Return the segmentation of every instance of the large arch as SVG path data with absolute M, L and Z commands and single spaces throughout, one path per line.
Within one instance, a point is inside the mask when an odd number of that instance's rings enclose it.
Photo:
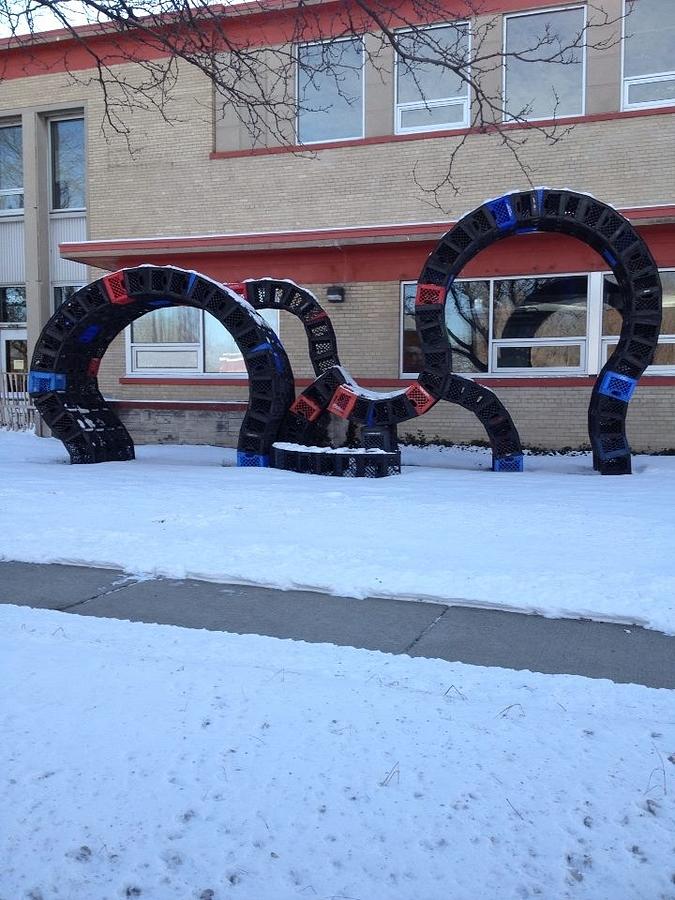
M 631 470 L 631 454 L 625 431 L 627 407 L 640 377 L 653 358 L 659 335 L 661 319 L 661 284 L 657 267 L 645 243 L 628 221 L 614 209 L 590 196 L 573 191 L 539 188 L 525 192 L 516 192 L 487 202 L 463 217 L 441 240 L 428 258 L 419 277 L 416 301 L 416 325 L 424 355 L 424 370 L 419 380 L 434 397 L 450 399 L 457 388 L 456 375 L 448 376 L 451 366 L 451 350 L 444 324 L 444 310 L 448 289 L 467 263 L 488 245 L 511 235 L 536 231 L 563 233 L 581 240 L 599 253 L 614 273 L 623 296 L 621 332 L 615 352 L 611 355 L 595 382 L 589 407 L 588 424 L 594 467 L 603 474 L 628 474 Z
M 42 331 L 33 355 L 29 380 L 29 391 L 40 414 L 55 436 L 62 440 L 74 464 L 134 459 L 134 442 L 99 390 L 97 376 L 101 360 L 112 340 L 130 323 L 156 309 L 169 306 L 188 306 L 208 311 L 231 333 L 244 359 L 249 379 L 249 405 L 240 431 L 238 465 L 266 465 L 281 422 L 294 397 L 294 381 L 288 358 L 274 331 L 236 292 L 201 275 L 174 267 L 141 266 L 119 271 L 91 283 L 61 305 Z

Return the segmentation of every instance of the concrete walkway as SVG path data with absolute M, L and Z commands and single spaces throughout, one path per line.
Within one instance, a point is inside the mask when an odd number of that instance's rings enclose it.
M 567 673 L 675 689 L 675 638 L 637 627 L 566 619 L 547 619 L 539 616 L 439 604 L 371 598 L 360 600 L 302 591 L 283 591 L 253 586 L 228 585 L 192 580 L 135 580 L 118 571 L 75 566 L 0 562 L 0 602 L 78 614 L 270 636 L 315 642 L 325 642 L 392 653 L 549 673 Z

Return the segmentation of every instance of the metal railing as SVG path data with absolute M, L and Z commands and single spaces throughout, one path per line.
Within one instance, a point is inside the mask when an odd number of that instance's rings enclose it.
M 28 376 L 24 373 L 0 373 L 0 427 L 4 427 L 14 431 L 28 430 L 34 427 L 36 422 L 36 410 L 31 401 L 28 392 Z

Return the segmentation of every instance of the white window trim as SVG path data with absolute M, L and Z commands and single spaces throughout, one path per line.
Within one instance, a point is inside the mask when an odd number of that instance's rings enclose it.
M 334 40 L 328 39 L 299 43 L 296 48 L 295 85 L 296 109 L 295 119 L 296 141 L 299 146 L 308 146 L 327 144 L 338 144 L 355 140 L 362 140 L 365 136 L 366 102 L 365 80 L 366 74 L 365 61 L 366 57 L 364 36 L 352 36 Z M 301 141 L 300 134 L 300 117 L 299 102 L 300 88 L 299 84 L 300 74 L 300 52 L 301 48 L 316 46 L 323 44 L 334 44 L 347 41 L 352 42 L 356 39 L 361 41 L 361 126 L 360 133 L 340 138 L 328 138 L 312 141 Z
M 626 40 L 627 0 L 623 0 L 622 7 L 621 54 L 621 110 L 625 111 L 656 108 L 670 107 L 675 105 L 675 99 L 637 103 L 628 103 L 628 90 L 630 86 L 640 83 L 651 83 L 664 80 L 672 80 L 675 76 L 675 69 L 670 72 L 663 72 L 644 75 L 627 77 L 625 74 Z
M 9 217 L 19 217 L 24 215 L 24 204 L 20 208 L 9 210 L 4 210 L 0 209 L 0 217 L 4 218 Z M 25 190 L 25 184 L 20 188 L 10 188 L 0 190 L 0 197 L 7 196 L 14 196 L 19 195 L 24 196 Z M 0 124 L 0 129 L 7 128 L 19 128 L 22 132 L 22 126 L 20 121 L 5 121 Z M 22 135 L 22 147 L 23 145 L 23 133 Z M 22 172 L 22 182 L 23 180 L 23 170 Z
M 617 344 L 619 340 L 620 335 L 605 335 L 602 331 L 603 297 L 602 290 L 602 282 L 601 280 L 600 295 L 600 368 L 605 365 L 608 357 L 608 346 L 612 344 Z M 643 374 L 647 376 L 651 374 L 658 375 L 675 375 L 675 365 L 670 366 L 666 365 L 649 365 Z M 658 344 L 675 344 L 675 333 L 660 333 Z M 675 267 L 669 267 L 658 268 L 659 274 L 664 272 L 675 273 Z M 598 273 L 604 281 L 605 275 L 613 275 L 612 271 L 605 271 Z
M 404 103 L 400 103 L 398 98 L 399 82 L 399 68 L 401 62 L 398 55 L 395 60 L 394 87 L 395 134 L 424 133 L 451 130 L 459 130 L 468 127 L 471 104 L 471 91 L 467 83 L 467 96 L 454 96 L 430 100 Z M 401 122 L 401 113 L 409 110 L 430 109 L 460 103 L 464 106 L 464 115 L 461 123 L 449 123 L 410 127 L 402 127 Z M 449 22 L 427 27 L 421 30 L 429 31 L 441 28 L 466 26 L 468 43 L 467 49 L 468 59 L 471 60 L 472 44 L 472 33 L 469 21 L 460 20 L 455 22 Z M 396 34 L 412 33 L 414 29 L 403 29 Z M 467 69 L 470 73 L 470 64 Z
M 603 335 L 603 284 L 605 276 L 614 274 L 609 270 L 578 272 L 480 277 L 456 279 L 458 283 L 469 281 L 486 281 L 490 282 L 489 309 L 488 361 L 489 371 L 485 373 L 456 373 L 470 379 L 481 379 L 503 378 L 512 375 L 523 379 L 543 377 L 564 377 L 568 375 L 578 375 L 592 377 L 600 372 L 608 357 L 607 346 L 618 343 L 619 335 Z M 492 308 L 494 297 L 494 281 L 506 280 L 584 276 L 588 278 L 587 324 L 586 337 L 554 338 L 532 338 L 526 339 L 514 338 L 493 340 Z M 563 369 L 536 368 L 532 369 L 496 368 L 494 354 L 495 346 L 558 346 L 582 343 L 581 368 L 567 367 Z M 417 379 L 419 373 L 411 373 L 403 371 L 403 344 L 405 317 L 404 304 L 404 285 L 416 284 L 414 281 L 401 281 L 399 292 L 400 323 L 399 362 L 400 379 Z M 675 366 L 651 365 L 645 370 L 645 375 L 675 375 Z M 675 333 L 660 334 L 659 344 L 675 344 Z M 675 267 L 662 267 L 659 272 L 675 272 Z
M 195 343 L 189 342 L 158 343 L 138 342 L 132 342 L 131 338 L 132 326 L 125 327 L 125 348 L 126 376 L 136 378 L 164 378 L 162 377 L 211 380 L 215 379 L 228 380 L 235 379 L 245 381 L 249 378 L 244 365 L 244 370 L 240 372 L 204 372 L 204 316 L 208 314 L 206 310 L 200 310 L 201 314 L 200 325 L 200 341 Z M 148 351 L 168 350 L 197 350 L 197 368 L 192 369 L 180 368 L 162 368 L 142 369 L 138 370 L 134 368 L 134 355 L 138 349 Z M 280 322 L 279 310 L 270 310 L 276 313 L 276 331 L 279 332 Z
M 87 186 L 86 169 L 86 119 L 82 112 L 75 112 L 68 114 L 50 116 L 47 120 L 48 148 L 49 180 L 49 211 L 51 217 L 67 217 L 72 214 L 77 215 L 81 215 L 87 211 L 87 206 L 79 207 L 55 208 L 53 195 L 54 187 L 54 162 L 52 140 L 52 124 L 57 122 L 75 120 L 82 120 L 83 126 L 85 169 L 83 176 L 84 180 L 85 198 L 86 199 Z
M 537 377 L 562 374 L 577 375 L 587 375 L 587 338 L 579 338 L 563 338 L 554 340 L 549 338 L 509 339 L 492 340 L 490 346 L 490 361 L 491 375 L 504 378 L 510 375 Z M 528 349 L 565 347 L 566 346 L 579 347 L 579 366 L 571 366 L 562 368 L 544 367 L 528 367 L 522 368 L 505 366 L 499 368 L 498 361 L 498 349 L 510 347 Z
M 628 99 L 629 90 L 632 86 L 640 84 L 654 84 L 663 81 L 675 81 L 675 70 L 668 73 L 656 73 L 652 75 L 638 76 L 623 79 L 622 104 L 623 111 L 657 108 L 670 107 L 675 106 L 675 98 L 669 98 L 661 100 L 645 101 L 634 103 L 630 103 Z
M 588 23 L 587 7 L 583 5 L 571 5 L 567 6 L 552 7 L 504 15 L 502 27 L 502 46 L 504 57 L 502 68 L 502 94 L 506 106 L 507 100 L 507 23 L 509 19 L 557 12 L 568 11 L 579 9 L 583 11 L 583 27 L 584 41 L 581 46 L 582 56 L 581 110 L 579 112 L 549 116 L 523 116 L 516 119 L 508 114 L 506 107 L 503 111 L 503 121 L 507 123 L 517 121 L 533 122 L 542 121 L 562 121 L 586 115 L 587 69 L 587 51 L 586 38 Z
M 602 277 L 605 273 L 583 272 L 544 273 L 466 278 L 457 278 L 455 282 L 485 281 L 489 282 L 488 335 L 488 372 L 467 373 L 463 372 L 455 373 L 469 379 L 488 379 L 509 377 L 532 378 L 594 375 L 600 371 L 600 365 L 593 372 L 591 365 L 597 365 L 600 357 L 598 326 L 598 314 L 602 320 Z M 586 336 L 493 339 L 493 326 L 494 283 L 498 281 L 561 278 L 567 277 L 587 277 L 587 294 Z M 555 347 L 564 345 L 581 345 L 580 367 L 521 369 L 511 368 L 496 368 L 496 358 L 493 354 L 495 346 L 546 347 Z M 419 372 L 411 373 L 403 371 L 404 301 L 404 286 L 416 283 L 412 281 L 401 281 L 399 294 L 400 318 L 400 329 L 399 378 L 417 379 Z M 591 352 L 589 343 L 592 338 L 598 346 L 597 352 Z
M 28 315 L 28 297 L 25 283 L 8 282 L 6 283 L 0 283 L 0 291 L 9 288 L 23 288 L 26 295 L 26 315 Z M 4 329 L 25 329 L 27 326 L 27 319 L 23 322 L 12 322 L 6 321 L 0 318 L 0 326 Z

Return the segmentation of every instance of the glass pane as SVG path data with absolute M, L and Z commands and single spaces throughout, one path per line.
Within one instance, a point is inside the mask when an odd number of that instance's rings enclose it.
M 446 300 L 445 317 L 448 335 L 453 352 L 453 371 L 462 374 L 474 374 L 488 371 L 489 281 L 456 281 L 452 287 Z M 404 313 L 402 344 L 402 371 L 406 373 L 420 372 L 423 367 L 423 356 L 415 328 L 414 309 L 416 284 L 405 284 L 403 293 Z
M 5 372 L 23 372 L 27 371 L 27 341 L 22 339 L 10 340 L 5 341 Z
M 205 372 L 212 373 L 245 373 L 246 369 L 243 359 L 232 336 L 222 324 L 210 314 L 206 314 L 204 318 L 204 360 Z M 274 330 L 278 331 L 279 316 L 276 310 L 259 310 L 262 316 Z
M 397 35 L 401 52 L 418 57 L 436 59 L 439 63 L 406 61 L 398 57 L 397 70 L 397 103 L 404 103 L 430 101 L 455 97 L 468 97 L 468 85 L 446 66 L 466 65 L 469 49 L 468 26 L 464 24 L 435 28 L 422 29 L 418 32 Z
M 623 307 L 623 295 L 614 276 L 605 274 L 603 281 L 603 336 L 610 336 L 619 335 L 621 331 L 622 320 L 621 311 Z M 663 314 L 661 328 L 661 335 L 675 335 L 675 271 L 660 271 L 663 293 Z
M 459 373 L 488 372 L 489 311 L 489 300 L 490 286 L 489 281 L 457 281 L 452 285 L 446 301 L 445 320 L 453 352 L 453 370 Z
M 560 345 L 558 346 L 502 346 L 497 348 L 497 368 L 549 368 L 553 369 L 566 368 L 579 368 L 581 364 L 581 347 L 572 345 Z
M 624 64 L 626 77 L 672 72 L 675 68 L 675 60 L 673 50 L 675 46 L 675 3 L 671 0 L 629 0 L 626 7 L 627 15 L 625 22 L 625 47 Z
M 659 343 L 656 349 L 654 360 L 652 366 L 666 366 L 675 368 L 675 343 L 669 342 L 667 343 Z M 616 350 L 617 343 L 609 343 L 606 348 L 606 360 Z
M 675 100 L 675 76 L 672 79 L 641 82 L 629 85 L 628 90 L 628 103 L 632 104 L 645 103 Z
M 26 294 L 25 287 L 21 286 L 0 288 L 0 321 L 11 323 L 26 323 Z
M 64 302 L 71 299 L 74 294 L 83 285 L 69 285 L 65 286 L 57 286 L 53 288 L 53 294 L 54 308 L 55 312 Z
M 15 126 L 0 127 L 0 191 L 22 189 L 23 183 L 22 138 L 22 130 L 20 125 Z M 19 207 L 7 206 L 6 208 L 21 208 Z
M 438 127 L 462 125 L 465 121 L 465 112 L 467 108 L 463 102 L 425 108 L 407 109 L 401 111 L 400 124 L 401 128 L 405 129 Z
M 299 51 L 298 70 L 299 138 L 303 143 L 361 137 L 363 133 L 363 107 L 362 84 L 363 45 L 360 38 L 329 43 L 300 46 Z
M 581 114 L 583 109 L 583 47 L 574 44 L 583 44 L 584 9 L 570 9 L 507 18 L 506 35 L 506 112 L 508 116 L 523 115 L 532 118 L 546 118 Z M 516 59 L 512 54 L 518 54 L 520 58 Z
M 54 209 L 85 208 L 85 171 L 84 148 L 84 119 L 73 119 L 51 122 L 52 182 L 52 200 Z
M 201 339 L 201 311 L 184 305 L 159 309 L 144 315 L 132 324 L 132 343 L 199 343 Z
M 494 283 L 493 339 L 582 337 L 586 335 L 588 281 L 587 276 L 576 276 L 499 280 Z
M 135 349 L 135 369 L 188 369 L 195 372 L 198 365 L 198 351 L 194 349 Z

